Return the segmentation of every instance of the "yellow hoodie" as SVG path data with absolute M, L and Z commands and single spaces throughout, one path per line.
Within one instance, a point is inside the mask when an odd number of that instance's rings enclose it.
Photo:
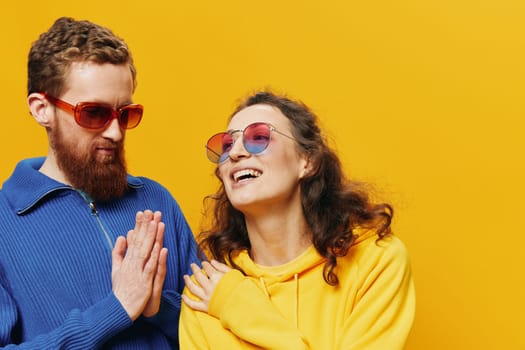
M 403 349 L 406 338 L 412 325 L 415 309 L 415 295 L 409 259 L 404 245 L 397 237 L 391 236 L 376 243 L 377 236 L 372 231 L 359 236 L 346 257 L 338 259 L 337 272 L 340 283 L 337 287 L 330 286 L 323 279 L 323 266 L 325 261 L 312 246 L 295 259 L 281 266 L 266 267 L 255 264 L 245 250 L 235 258 L 235 262 L 245 271 L 247 277 L 237 270 L 233 270 L 224 275 L 217 286 L 209 302 L 209 314 L 193 310 L 183 303 L 179 331 L 180 347 L 184 350 L 211 349 L 223 350 L 246 349 L 274 349 L 293 350 L 308 349 L 331 350 L 388 350 Z M 185 293 L 191 295 L 186 288 Z

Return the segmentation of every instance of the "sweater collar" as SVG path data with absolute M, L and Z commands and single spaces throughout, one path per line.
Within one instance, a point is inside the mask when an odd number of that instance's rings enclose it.
M 13 173 L 3 184 L 2 191 L 5 195 L 11 206 L 17 214 L 21 214 L 35 206 L 45 198 L 50 193 L 61 190 L 72 190 L 72 187 L 57 181 L 43 174 L 39 170 L 45 159 L 44 157 L 24 159 L 18 163 Z M 127 180 L 130 187 L 135 188 L 142 187 L 143 183 L 139 178 L 128 175 Z

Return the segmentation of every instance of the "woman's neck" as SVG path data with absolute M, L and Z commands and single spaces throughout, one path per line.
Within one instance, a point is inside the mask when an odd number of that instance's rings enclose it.
M 250 255 L 255 263 L 266 266 L 275 266 L 284 264 L 294 259 L 306 250 L 312 243 L 311 234 L 303 214 L 302 209 L 297 211 L 285 213 L 279 212 L 267 213 L 264 215 L 258 215 L 255 217 L 245 216 L 248 233 L 251 245 Z

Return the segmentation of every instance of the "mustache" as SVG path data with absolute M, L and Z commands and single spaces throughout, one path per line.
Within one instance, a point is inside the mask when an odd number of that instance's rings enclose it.
M 101 148 L 107 148 L 116 149 L 114 148 L 121 149 L 123 146 L 123 141 L 117 141 L 117 142 L 106 139 L 103 139 L 93 142 L 93 147 L 94 149 Z

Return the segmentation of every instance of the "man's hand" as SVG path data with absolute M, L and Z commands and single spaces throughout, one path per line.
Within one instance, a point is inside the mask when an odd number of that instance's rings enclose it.
M 162 243 L 165 225 L 161 221 L 160 211 L 154 213 L 149 210 L 137 213 L 135 228 L 128 232 L 127 238 L 119 237 L 116 242 L 112 254 L 112 287 L 115 295 L 133 321 L 137 319 L 142 313 L 149 317 L 157 313 L 160 303 L 160 296 L 166 272 L 166 264 L 167 250 L 162 248 Z
M 151 317 L 157 314 L 159 310 L 162 293 L 163 285 L 165 280 L 166 274 L 166 263 L 168 251 L 167 248 L 162 248 L 159 256 L 157 267 L 156 274 L 153 281 L 153 285 L 152 294 L 145 307 L 142 314 L 146 317 Z M 155 241 L 157 245 L 158 244 L 162 247 L 165 229 L 164 231 L 164 225 L 161 221 L 162 216 L 160 212 L 154 212 L 154 221 L 157 221 L 161 226 L 162 224 L 162 229 L 158 230 Z

